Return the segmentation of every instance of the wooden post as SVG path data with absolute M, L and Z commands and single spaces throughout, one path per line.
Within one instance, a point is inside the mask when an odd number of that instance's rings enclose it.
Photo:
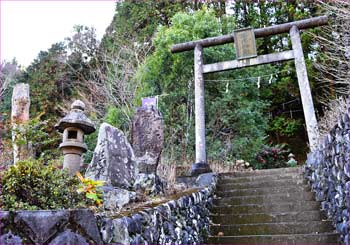
M 313 103 L 311 91 L 308 78 L 302 47 L 299 30 L 297 26 L 293 26 L 290 30 L 290 34 L 291 38 L 292 46 L 294 53 L 294 57 L 297 75 L 299 88 L 301 96 L 302 103 L 307 130 L 309 142 L 310 147 L 311 151 L 315 149 L 317 145 L 317 139 L 319 134 L 317 122 Z
M 209 165 L 207 164 L 206 153 L 205 128 L 205 103 L 204 99 L 205 93 L 204 88 L 203 65 L 203 47 L 199 44 L 195 46 L 194 53 L 194 72 L 195 82 L 194 80 L 195 86 L 195 130 L 196 152 L 196 162 L 192 166 L 192 170 L 191 175 L 197 175 L 202 173 L 211 172 Z

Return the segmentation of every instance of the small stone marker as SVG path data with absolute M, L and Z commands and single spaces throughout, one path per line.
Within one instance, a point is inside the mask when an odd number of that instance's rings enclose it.
M 142 98 L 142 107 L 151 107 L 153 106 L 154 108 L 158 108 L 158 98 L 156 97 L 145 97 L 147 98 Z
M 69 175 L 73 175 L 80 170 L 80 166 L 82 162 L 81 156 L 83 152 L 86 152 L 87 148 L 86 144 L 84 142 L 84 134 L 90 134 L 95 131 L 95 127 L 91 120 L 86 116 L 84 112 L 85 108 L 85 104 L 79 100 L 75 100 L 71 106 L 71 111 L 63 118 L 59 122 L 55 127 L 59 132 L 63 132 L 63 141 L 59 146 L 62 151 L 64 155 L 64 159 L 63 168 L 68 170 Z
M 29 84 L 20 83 L 15 86 L 13 90 L 12 101 L 12 109 L 11 113 L 12 131 L 13 150 L 14 158 L 14 165 L 18 161 L 31 157 L 33 153 L 32 152 L 31 145 L 29 142 L 24 145 L 19 145 L 15 143 L 19 136 L 17 131 L 21 131 L 22 127 L 21 126 L 29 121 L 30 96 L 29 93 Z
M 100 128 L 97 142 L 92 161 L 89 165 L 85 175 L 85 177 L 97 180 L 106 181 L 105 185 L 110 185 L 121 188 L 127 189 L 131 189 L 133 185 L 136 173 L 136 164 L 133 150 L 126 137 L 122 131 L 106 123 L 103 123 Z

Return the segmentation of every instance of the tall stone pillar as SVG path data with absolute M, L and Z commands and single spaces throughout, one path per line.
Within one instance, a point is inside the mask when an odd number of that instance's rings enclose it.
M 4 149 L 3 140 L 2 142 L 3 134 L 4 127 L 3 124 L 3 117 L 0 113 L 0 154 L 2 154 Z
M 319 134 L 318 126 L 316 118 L 309 80 L 308 79 L 306 66 L 303 53 L 299 30 L 297 26 L 293 26 L 290 30 L 290 35 L 294 54 L 295 60 L 296 71 L 297 75 L 299 88 L 301 96 L 302 103 L 305 120 L 310 148 L 311 151 L 315 150 L 317 146 L 317 142 Z
M 12 109 L 11 113 L 12 133 L 13 149 L 14 161 L 14 165 L 18 161 L 32 157 L 33 154 L 30 142 L 26 142 L 26 144 L 22 144 L 20 145 L 16 142 L 20 136 L 19 132 L 23 130 L 23 124 L 27 123 L 29 120 L 30 97 L 29 94 L 29 84 L 20 83 L 15 86 L 13 90 L 12 99 Z
M 196 162 L 192 166 L 191 175 L 195 176 L 203 173 L 212 172 L 207 162 L 206 153 L 205 123 L 205 104 L 204 97 L 205 97 L 203 69 L 203 47 L 199 44 L 195 46 L 194 53 L 194 74 L 195 82 L 194 80 L 195 90 L 195 133 L 196 147 L 195 145 L 196 153 Z

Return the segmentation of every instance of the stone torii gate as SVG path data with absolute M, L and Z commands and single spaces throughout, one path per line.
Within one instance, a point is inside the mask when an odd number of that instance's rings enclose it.
M 206 153 L 205 130 L 204 87 L 204 74 L 232 69 L 236 69 L 281 61 L 294 60 L 296 68 L 298 82 L 307 130 L 310 148 L 311 150 L 316 147 L 318 134 L 318 127 L 305 63 L 300 36 L 300 29 L 305 29 L 325 25 L 327 24 L 328 20 L 326 16 L 322 16 L 276 25 L 264 28 L 255 29 L 247 28 L 234 31 L 234 33 L 226 35 L 204 39 L 177 44 L 172 46 L 171 52 L 175 53 L 192 50 L 194 49 L 194 66 L 195 88 L 195 127 L 196 149 L 196 158 L 195 162 L 192 166 L 192 175 L 196 175 L 202 173 L 211 172 L 210 168 L 207 162 Z M 292 50 L 263 55 L 257 55 L 255 43 L 255 38 L 264 37 L 284 33 L 289 32 L 291 38 Z M 234 42 L 238 59 L 211 64 L 203 64 L 203 48 L 213 46 Z

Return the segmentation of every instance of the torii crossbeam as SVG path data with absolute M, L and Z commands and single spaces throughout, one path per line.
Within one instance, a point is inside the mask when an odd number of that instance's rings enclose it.
M 295 59 L 295 63 L 299 87 L 307 130 L 310 148 L 313 149 L 317 146 L 318 128 L 305 62 L 301 42 L 299 30 L 311 28 L 328 24 L 328 20 L 326 16 L 321 16 L 293 22 L 258 29 L 242 30 L 245 34 L 243 35 L 243 39 L 238 39 L 238 30 L 231 34 L 183 43 L 173 45 L 171 49 L 172 53 L 194 50 L 195 101 L 195 127 L 196 149 L 196 158 L 195 162 L 192 166 L 192 175 L 196 175 L 207 172 L 211 172 L 206 156 L 205 126 L 204 89 L 204 81 L 203 74 L 264 64 Z M 255 42 L 255 38 L 264 37 L 284 33 L 289 32 L 291 38 L 292 50 L 276 53 L 256 56 L 256 49 L 254 55 Z M 243 55 L 235 60 L 227 61 L 211 64 L 203 64 L 203 48 L 234 42 L 236 38 L 236 52 L 240 51 Z M 247 43 L 244 38 L 249 38 Z M 249 55 L 244 55 L 245 51 Z

